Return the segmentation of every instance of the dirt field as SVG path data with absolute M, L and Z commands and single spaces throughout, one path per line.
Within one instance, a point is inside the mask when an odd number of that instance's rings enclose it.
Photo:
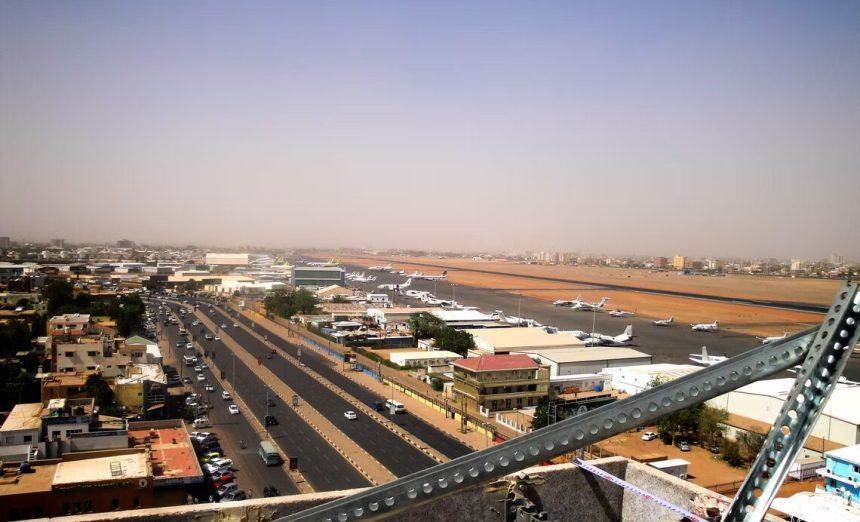
M 724 296 L 773 300 L 792 300 L 828 304 L 840 282 L 829 280 L 806 280 L 743 276 L 711 277 L 679 276 L 673 273 L 651 273 L 645 270 L 615 269 L 592 267 L 562 267 L 527 265 L 515 265 L 504 262 L 482 262 L 463 260 L 417 258 L 416 261 L 451 266 L 446 283 L 505 290 L 548 301 L 578 297 L 593 302 L 603 297 L 610 297 L 609 309 L 619 308 L 628 311 L 634 311 L 638 316 L 654 319 L 674 316 L 677 323 L 694 323 L 719 321 L 724 329 L 752 335 L 766 336 L 798 331 L 819 323 L 822 316 L 817 314 L 666 296 L 641 294 L 634 292 L 598 290 L 590 285 L 536 280 L 510 275 L 487 274 L 457 271 L 455 267 L 465 267 L 522 274 L 587 279 L 595 283 L 624 284 L 644 288 L 707 293 Z M 369 266 L 389 263 L 387 258 L 340 258 L 342 263 Z M 407 263 L 393 262 L 395 268 L 411 272 L 415 270 L 437 275 L 441 270 Z

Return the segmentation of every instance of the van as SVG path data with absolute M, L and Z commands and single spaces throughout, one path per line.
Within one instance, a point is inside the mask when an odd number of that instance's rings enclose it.
M 379 412 L 384 411 L 385 411 L 385 405 L 383 401 L 379 400 L 374 400 L 371 404 L 372 409 Z
M 280 465 L 281 461 L 278 453 L 271 442 L 265 441 L 261 441 L 259 447 L 258 452 L 266 466 L 275 466 Z
M 405 405 L 397 401 L 392 399 L 388 399 L 385 404 L 386 408 L 394 413 L 405 413 L 406 411 Z
M 192 422 L 192 426 L 195 428 L 203 428 L 210 427 L 211 425 L 209 420 L 208 417 L 199 417 L 201 418 L 197 418 Z
M 185 366 L 194 366 L 194 365 L 197 361 L 196 362 L 196 357 L 187 355 L 183 356 L 183 359 Z

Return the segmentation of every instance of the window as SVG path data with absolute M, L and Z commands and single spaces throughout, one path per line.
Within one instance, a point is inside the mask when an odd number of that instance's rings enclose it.
M 85 500 L 83 503 L 83 511 L 86 512 L 92 512 L 93 510 L 92 505 L 92 501 L 90 500 Z
M 71 507 L 70 503 L 63 503 L 62 506 L 62 512 L 65 514 L 70 514 L 71 512 Z
M 855 474 L 860 474 L 860 465 L 854 465 L 853 468 Z
M 87 354 L 90 357 L 95 357 L 97 356 L 97 352 L 95 351 L 88 351 Z
M 139 497 L 133 497 L 133 507 L 136 508 L 140 507 L 140 501 Z
M 23 437 L 23 442 L 32 442 L 32 435 L 26 435 L 24 436 Z
M 118 498 L 113 498 L 112 501 L 112 509 L 115 510 L 119 510 L 120 508 L 120 502 Z
M 65 352 L 65 356 L 68 357 L 74 357 L 74 352 Z

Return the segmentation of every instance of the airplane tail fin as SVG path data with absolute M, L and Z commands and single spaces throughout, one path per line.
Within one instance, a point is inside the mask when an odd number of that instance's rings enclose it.
M 673 316 L 670 316 L 669 320 L 668 318 L 668 323 L 672 323 L 674 318 Z
M 707 362 L 709 361 L 709 357 L 708 355 L 706 346 L 703 346 L 702 349 L 702 358 L 703 362 Z
M 715 320 L 713 324 L 713 325 L 715 328 L 719 326 L 719 324 L 717 320 Z
M 605 305 L 608 298 L 604 297 L 602 297 L 597 306 L 597 308 L 601 308 Z
M 445 271 L 443 271 L 441 275 L 444 277 L 446 277 L 448 273 L 447 270 Z
M 633 336 L 633 328 L 632 323 L 625 328 L 623 335 L 627 337 L 632 338 Z

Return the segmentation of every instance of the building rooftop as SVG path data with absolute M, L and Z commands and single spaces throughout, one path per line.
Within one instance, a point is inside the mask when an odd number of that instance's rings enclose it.
M 56 323 L 60 322 L 65 323 L 85 323 L 89 322 L 90 316 L 89 314 L 80 314 L 77 313 L 73 314 L 65 314 L 51 317 L 49 323 Z
M 673 380 L 687 375 L 704 368 L 701 366 L 681 364 L 659 363 L 661 364 L 642 365 L 638 365 L 615 368 L 608 368 L 602 371 L 605 373 L 615 373 L 619 372 L 630 373 L 635 373 L 652 378 L 659 377 L 663 380 Z
M 375 314 L 395 315 L 406 314 L 430 313 L 429 312 L 439 311 L 438 308 L 432 307 L 392 307 L 390 308 L 368 308 L 367 311 L 369 315 L 372 311 Z
M 41 415 L 43 408 L 42 403 L 25 403 L 25 404 L 16 404 L 0 428 L 0 432 L 37 429 L 41 428 Z
M 430 313 L 440 319 L 446 322 L 460 322 L 483 321 L 493 321 L 493 317 L 476 310 L 447 310 L 431 309 Z
M 46 493 L 51 491 L 54 478 L 58 465 L 56 462 L 35 462 L 31 464 L 32 473 L 25 473 L 18 475 L 18 467 L 11 468 L 4 468 L 2 476 L 0 479 L 0 498 L 9 495 L 17 495 L 31 493 Z M 0 505 L 4 502 L 0 500 Z
M 149 465 L 149 461 L 144 450 L 101 457 L 86 458 L 60 462 L 57 467 L 52 486 L 59 488 L 77 486 L 81 484 L 93 484 L 128 479 L 144 479 L 152 475 Z M 77 459 L 82 455 L 72 455 Z
M 846 504 L 845 500 L 835 495 L 824 493 L 801 492 L 787 498 L 775 498 L 770 508 L 791 516 L 798 520 L 803 520 L 807 522 L 856 522 L 860 517 L 860 508 Z
M 649 354 L 629 348 L 621 347 L 574 347 L 570 348 L 560 348 L 529 350 L 528 353 L 543 359 L 554 362 L 558 364 L 580 362 L 603 361 L 629 359 L 651 357 Z
M 156 345 L 155 341 L 152 341 L 141 336 L 136 336 L 128 337 L 125 341 L 126 345 Z
M 162 483 L 167 484 L 194 483 L 203 481 L 203 474 L 184 423 L 180 420 L 173 421 L 145 422 L 134 422 L 129 424 L 128 435 L 133 439 L 135 444 L 143 444 L 148 440 L 151 447 L 152 471 L 156 484 Z
M 133 364 L 126 368 L 126 377 L 118 377 L 116 380 L 117 384 L 128 384 L 148 380 L 162 383 L 166 383 L 166 377 L 161 364 Z
M 685 465 L 689 465 L 691 462 L 679 458 L 674 459 L 670 459 L 652 462 L 648 463 L 652 466 L 660 469 L 670 467 Z
M 509 351 L 513 349 L 520 351 L 543 348 L 554 348 L 584 346 L 584 342 L 571 335 L 550 334 L 540 328 L 495 328 L 491 329 L 464 330 L 473 335 L 477 347 L 489 351 Z
M 520 354 L 518 355 L 502 355 L 474 357 L 459 360 L 454 362 L 454 366 L 462 367 L 476 372 L 521 369 L 529 369 L 538 368 L 539 366 L 529 355 Z
M 826 452 L 825 457 L 834 458 L 856 465 L 860 465 L 860 444 L 856 445 L 850 446 Z
M 856 408 L 860 401 L 860 386 L 843 383 L 838 383 L 834 389 L 830 398 L 822 410 L 822 415 L 830 416 L 855 425 L 860 425 L 860 408 Z M 783 400 L 787 398 L 794 383 L 795 378 L 761 380 L 751 383 L 740 388 L 732 393 L 744 393 L 769 396 Z
M 391 353 L 389 357 L 394 356 L 401 359 L 415 359 L 438 358 L 462 358 L 462 356 L 454 352 L 443 350 L 427 351 L 423 350 L 419 350 L 414 352 L 399 352 Z

